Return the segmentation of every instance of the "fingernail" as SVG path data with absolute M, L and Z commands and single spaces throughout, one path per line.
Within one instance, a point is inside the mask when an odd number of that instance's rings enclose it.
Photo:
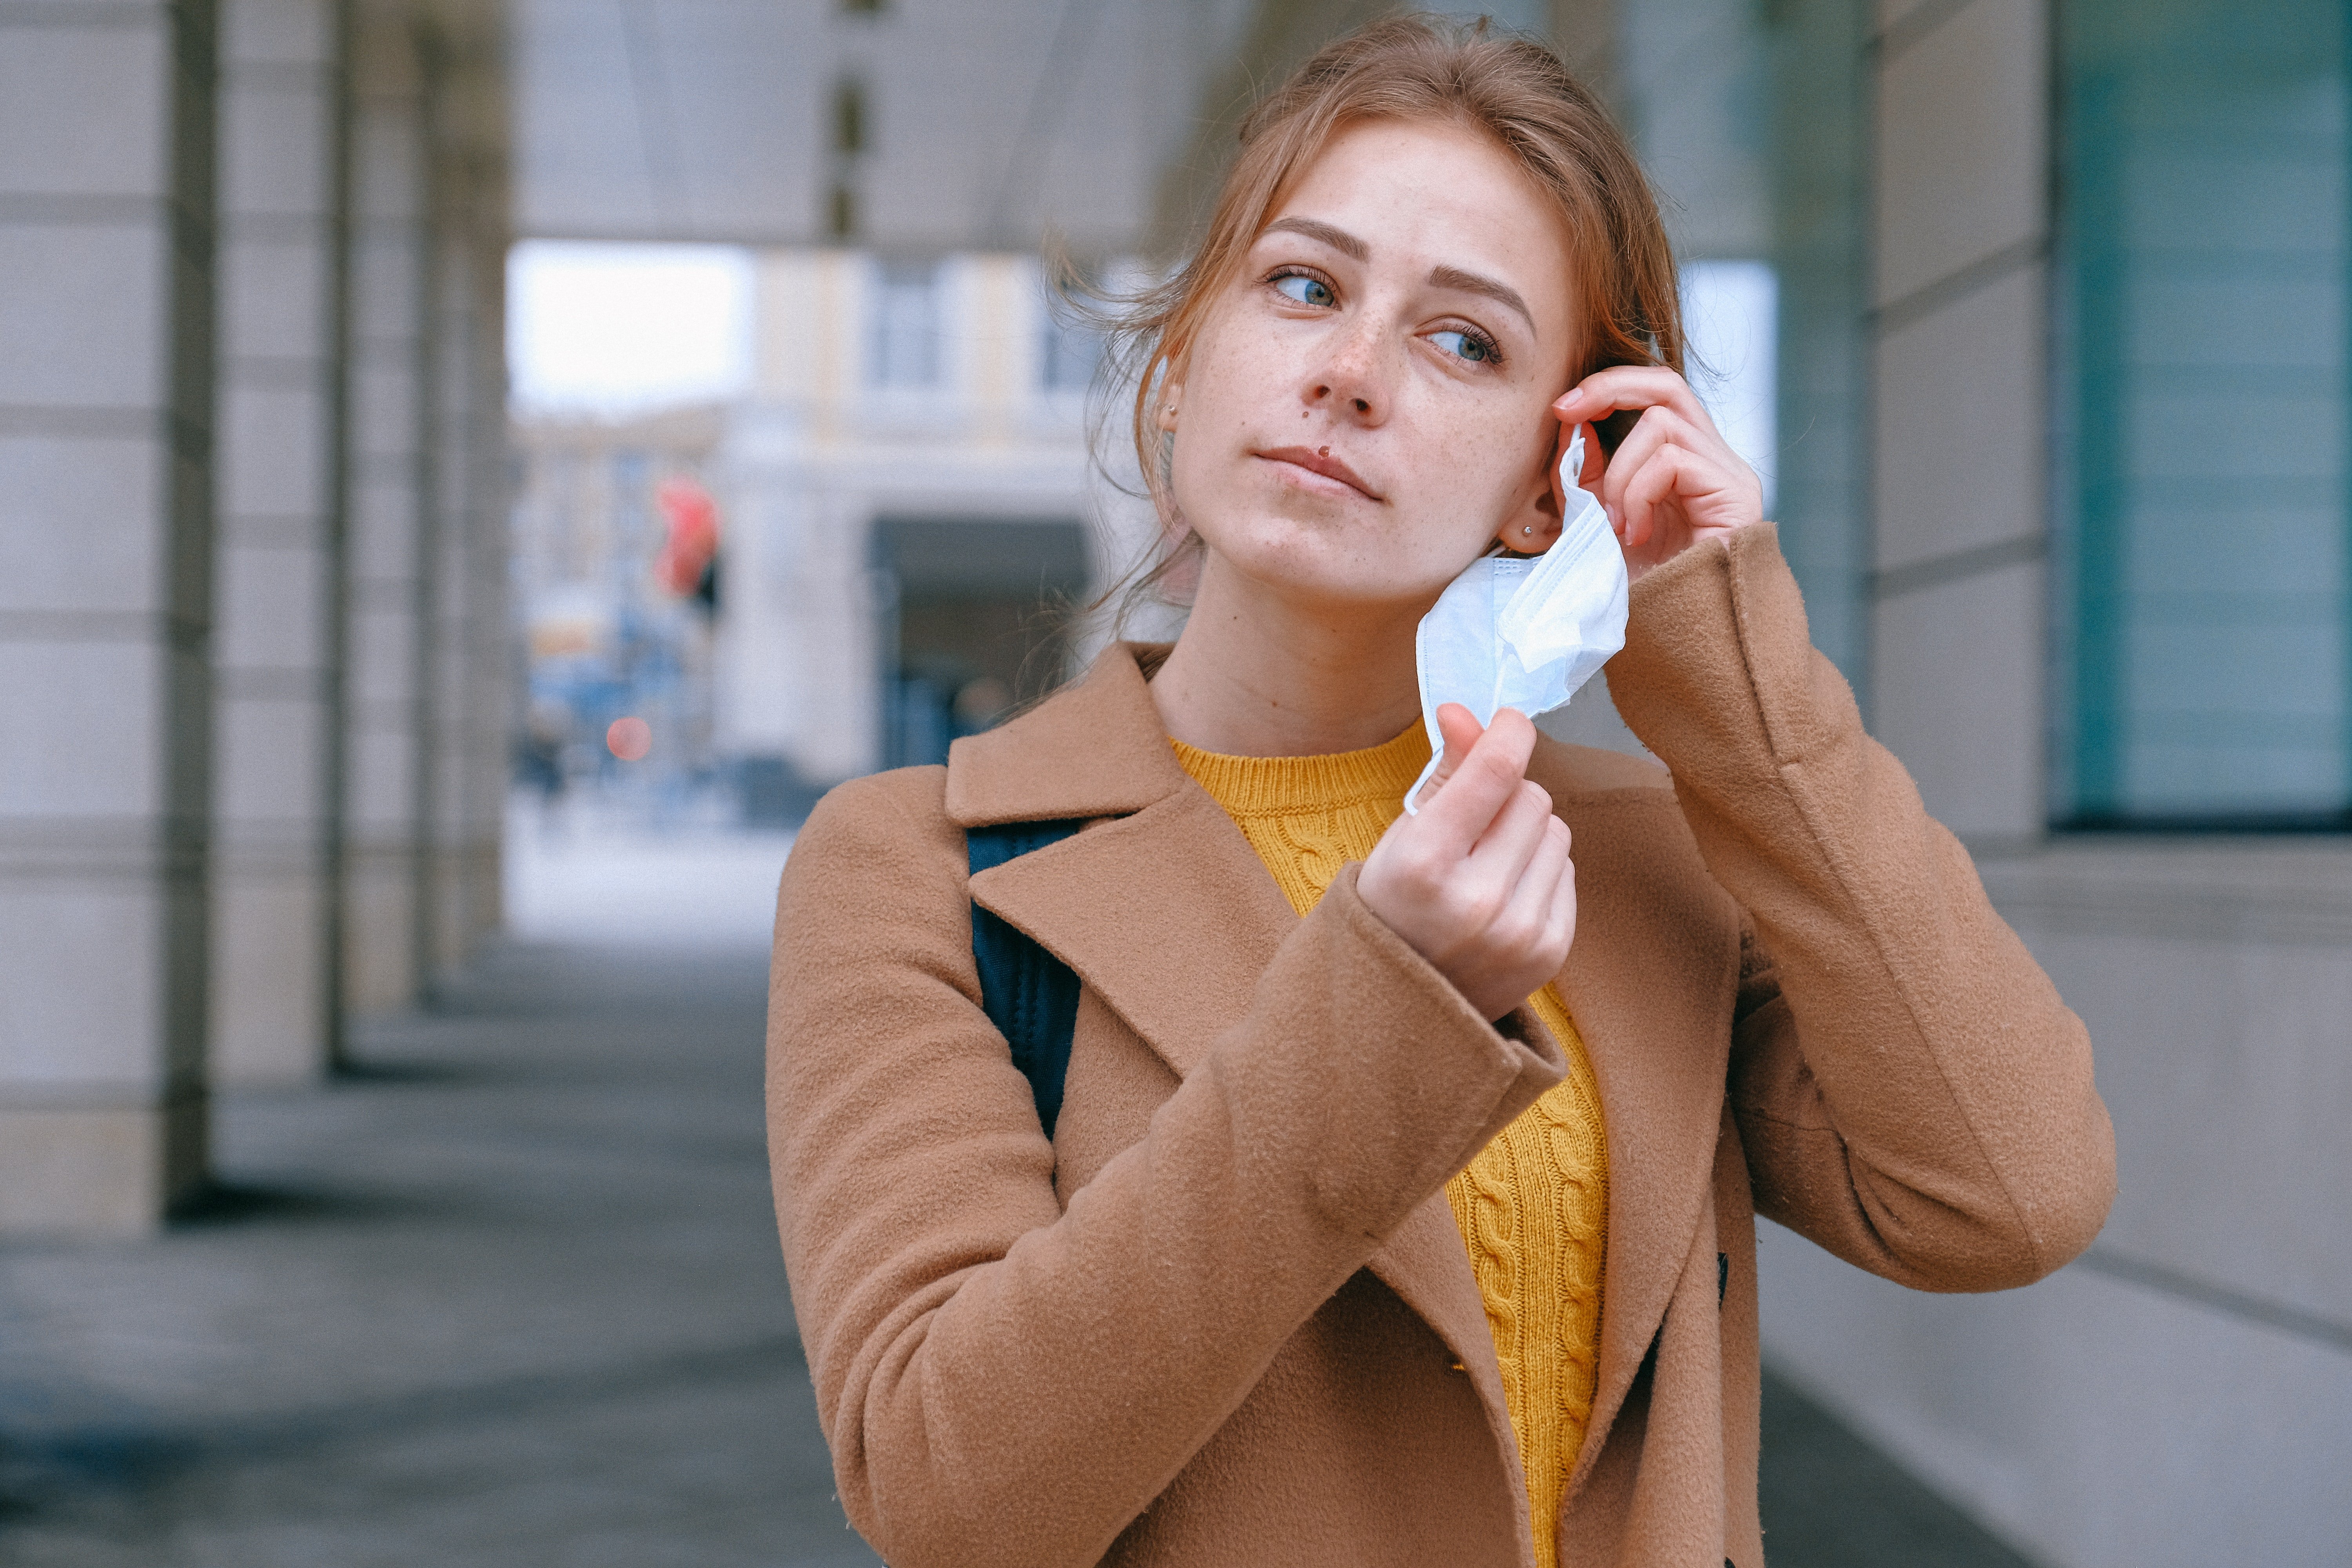
M 1554 407 L 1564 409 L 1570 407 L 1579 403 L 1583 395 L 1582 388 L 1572 388 L 1555 402 Z

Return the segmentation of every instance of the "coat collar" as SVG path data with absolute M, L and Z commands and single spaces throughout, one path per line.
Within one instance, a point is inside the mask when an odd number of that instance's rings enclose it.
M 1131 815 L 1181 791 L 1192 782 L 1176 759 L 1150 693 L 1140 658 L 1153 658 L 1163 650 L 1150 645 L 1114 644 L 1099 656 L 1083 679 L 996 729 L 955 741 L 950 747 L 944 806 L 950 820 L 966 828 L 1003 822 L 1079 819 Z
M 1258 978 L 1297 918 L 1237 826 L 1176 761 L 1137 660 L 1158 650 L 1114 644 L 1081 681 L 1004 726 L 953 743 L 945 794 L 948 816 L 966 827 L 1003 821 L 1112 818 L 974 877 L 972 896 L 1066 962 L 1182 1078 L 1216 1037 L 1246 1014 Z M 1580 910 L 1578 937 L 1558 984 L 1588 1048 L 1601 1099 L 1610 1157 L 1610 1192 L 1598 1395 L 1579 1475 L 1589 1468 L 1660 1323 L 1703 1212 L 1726 1079 L 1732 967 L 1722 957 L 1726 897 L 1702 876 L 1675 878 L 1659 861 L 1671 835 L 1685 835 L 1670 795 L 1608 787 L 1585 775 L 1573 751 L 1544 742 L 1531 768 L 1574 833 Z M 1509 1425 L 1482 1302 L 1449 1208 L 1440 1193 L 1418 1207 L 1370 1263 L 1374 1272 L 1439 1333 L 1472 1376 L 1507 1442 Z M 1180 971 L 1166 955 L 1188 954 Z

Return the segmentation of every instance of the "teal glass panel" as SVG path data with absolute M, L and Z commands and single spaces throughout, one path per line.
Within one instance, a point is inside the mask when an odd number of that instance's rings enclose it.
M 2053 304 L 2057 338 L 2053 814 L 2062 826 L 2338 826 L 2352 822 L 2351 637 L 2347 637 L 2347 10 L 2340 0 L 2063 0 L 2059 33 L 2058 245 Z
M 1872 0 L 1641 0 L 1615 7 L 1618 107 L 1657 190 L 1684 276 L 1693 384 L 1764 480 L 1783 551 L 1801 587 L 1814 644 L 1839 666 L 1867 708 L 1867 625 L 1864 587 L 1868 557 L 1867 472 L 1869 323 L 1867 289 L 1868 94 Z M 1562 37 L 1574 56 L 1580 37 Z
M 1866 0 L 1766 0 L 1759 10 L 1769 40 L 1773 258 L 1780 285 L 1777 516 L 1783 552 L 1801 586 L 1814 645 L 1839 667 L 1869 712 L 1865 575 L 1869 559 L 1867 476 L 1869 329 L 1867 283 L 1869 5 Z

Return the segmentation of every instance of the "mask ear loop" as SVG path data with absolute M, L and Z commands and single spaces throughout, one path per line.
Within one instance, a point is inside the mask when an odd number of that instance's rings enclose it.
M 1443 752 L 1433 751 L 1431 760 L 1406 792 L 1403 800 L 1403 811 L 1408 816 L 1418 816 L 1416 797 L 1434 773 L 1442 761 Z

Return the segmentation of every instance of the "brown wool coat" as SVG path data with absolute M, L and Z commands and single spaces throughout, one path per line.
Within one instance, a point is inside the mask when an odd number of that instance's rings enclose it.
M 1525 1491 L 1490 1336 L 1442 1184 L 1564 1071 L 1558 1045 L 1526 1011 L 1493 1028 L 1361 903 L 1351 866 L 1302 921 L 1237 830 L 1173 759 L 1131 649 L 1113 647 L 1085 681 L 998 731 L 957 743 L 950 765 L 879 774 L 833 792 L 804 827 L 782 886 L 771 1008 L 768 1100 L 776 1197 L 793 1299 L 846 1513 L 896 1568 L 1132 1564 L 1527 1567 Z M 1865 735 L 1845 684 L 1811 647 L 1800 599 L 1768 525 L 1690 550 L 1639 583 L 1610 688 L 1626 721 L 1672 770 L 1545 742 L 1530 767 L 1574 832 L 1580 927 L 1559 986 L 1587 1042 L 1606 1113 L 1612 1171 L 1597 1407 L 1559 1522 L 1561 1563 L 1760 1567 L 1754 1213 L 1766 1214 L 1865 1269 L 1926 1290 L 2021 1286 L 2072 1258 L 2098 1230 L 2113 1192 L 2113 1143 L 2083 1027 L 1986 900 L 1966 852 L 1927 816 L 1900 764 Z M 977 995 L 967 897 L 1037 938 L 1083 980 L 1065 1106 L 1052 1144 Z M 1089 818 L 1074 837 L 967 880 L 966 825 Z

